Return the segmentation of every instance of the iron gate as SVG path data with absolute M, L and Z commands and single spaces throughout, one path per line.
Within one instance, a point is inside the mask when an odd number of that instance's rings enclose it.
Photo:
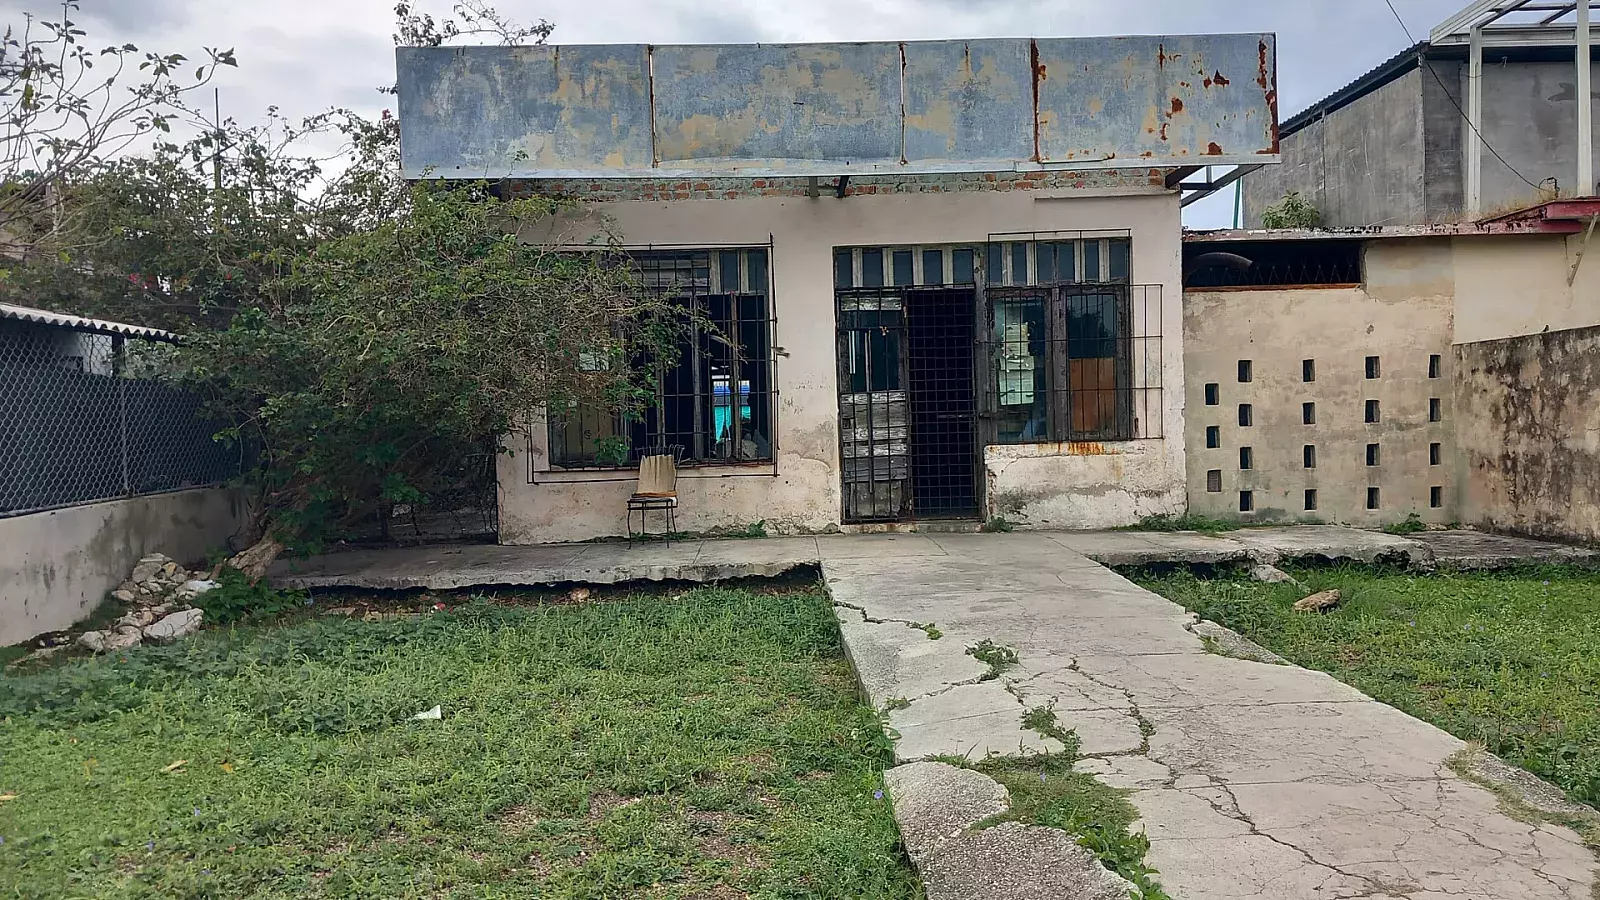
M 902 287 L 846 290 L 837 293 L 838 352 L 843 518 L 847 524 L 905 521 L 911 519 L 972 518 L 978 515 L 977 356 L 976 291 L 971 288 Z
M 895 522 L 908 517 L 911 510 L 910 414 L 905 346 L 907 322 L 904 295 L 899 291 L 879 289 L 838 292 L 837 297 L 837 335 L 843 503 L 843 518 L 846 523 Z

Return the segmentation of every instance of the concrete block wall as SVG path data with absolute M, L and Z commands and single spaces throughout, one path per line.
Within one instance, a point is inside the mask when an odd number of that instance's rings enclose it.
M 1275 289 L 1188 292 L 1184 304 L 1189 507 L 1191 514 L 1256 522 L 1323 522 L 1375 527 L 1398 523 L 1414 512 L 1425 522 L 1446 524 L 1458 518 L 1450 380 L 1453 300 L 1450 241 L 1416 242 L 1370 242 L 1366 251 L 1367 284 L 1355 289 Z M 1367 422 L 1368 401 L 1376 401 L 1377 422 Z M 1306 404 L 1312 404 L 1312 424 L 1306 424 Z

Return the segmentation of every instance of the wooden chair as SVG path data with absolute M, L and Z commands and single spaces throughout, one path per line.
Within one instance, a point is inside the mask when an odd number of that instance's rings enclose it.
M 628 500 L 628 532 L 631 539 L 635 533 L 632 526 L 632 513 L 637 510 L 640 514 L 640 535 L 648 535 L 647 515 L 650 510 L 659 510 L 665 512 L 666 528 L 665 535 L 669 541 L 676 530 L 675 513 L 678 502 L 676 489 L 677 473 L 677 458 L 669 452 L 646 456 L 640 460 L 639 479 L 635 493 Z

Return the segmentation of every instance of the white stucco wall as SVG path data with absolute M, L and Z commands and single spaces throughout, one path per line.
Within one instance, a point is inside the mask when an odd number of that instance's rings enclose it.
M 1518 236 L 1457 238 L 1454 243 L 1455 326 L 1454 343 L 1463 344 L 1600 325 L 1600 239 L 1591 241 L 1572 284 L 1567 283 L 1583 243 L 1583 236 L 1524 235 Z
M 91 613 L 147 553 L 161 552 L 186 564 L 200 563 L 210 551 L 225 547 L 228 539 L 242 527 L 249 513 L 240 491 L 218 488 L 157 494 L 84 505 L 0 519 L 0 646 L 18 643 L 41 633 L 68 628 Z
M 778 396 L 776 465 L 758 469 L 686 469 L 680 480 L 679 529 L 698 532 L 764 521 L 771 532 L 818 532 L 838 529 L 841 520 L 833 265 L 834 247 L 968 243 L 980 245 L 996 234 L 1126 228 L 1132 235 L 1132 282 L 1161 286 L 1162 440 L 1105 445 L 1089 453 L 1083 444 L 994 449 L 987 453 L 989 511 L 1026 524 L 1078 527 L 1120 526 L 1152 512 L 1180 512 L 1184 505 L 1183 374 L 1180 210 L 1176 195 L 1156 188 L 1068 189 L 1045 191 L 880 194 L 837 198 L 825 189 L 819 197 L 752 197 L 743 199 L 610 202 L 592 206 L 590 211 L 610 217 L 628 245 L 720 246 L 772 240 Z M 626 473 L 548 472 L 545 429 L 536 426 L 530 439 L 516 439 L 500 462 L 501 541 L 514 544 L 580 540 L 625 533 L 625 501 L 635 484 Z

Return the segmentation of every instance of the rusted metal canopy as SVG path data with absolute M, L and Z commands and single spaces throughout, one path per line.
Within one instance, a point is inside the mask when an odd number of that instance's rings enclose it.
M 408 178 L 591 178 L 798 175 L 867 175 L 1243 164 L 1275 162 L 1279 153 L 1274 36 L 1252 35 L 988 40 L 850 44 L 399 48 L 397 54 L 403 170 Z

